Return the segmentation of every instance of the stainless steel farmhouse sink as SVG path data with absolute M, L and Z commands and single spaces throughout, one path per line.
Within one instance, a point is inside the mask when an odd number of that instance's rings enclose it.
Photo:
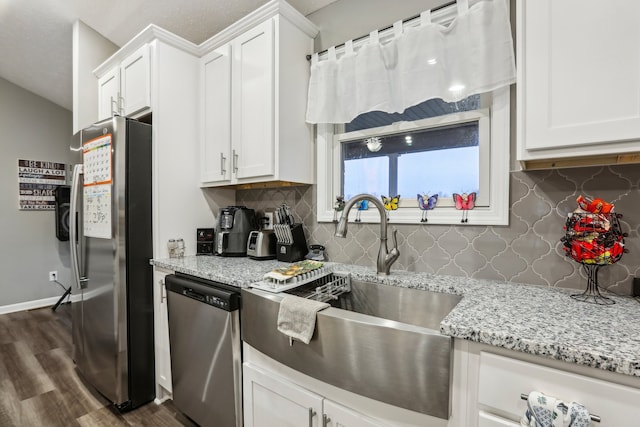
M 242 289 L 241 327 L 243 340 L 266 355 L 296 370 L 333 385 L 376 400 L 448 420 L 450 414 L 453 343 L 451 338 L 439 333 L 439 322 L 460 302 L 461 296 L 377 284 L 353 280 L 351 292 L 341 295 L 330 307 L 318 313 L 315 333 L 309 345 L 297 341 L 291 346 L 288 338 L 277 330 L 279 303 L 285 296 L 255 289 Z

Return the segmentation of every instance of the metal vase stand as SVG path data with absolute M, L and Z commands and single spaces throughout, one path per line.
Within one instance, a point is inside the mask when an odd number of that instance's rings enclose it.
M 592 264 L 582 264 L 587 275 L 587 288 L 582 294 L 572 294 L 570 297 L 579 301 L 603 305 L 610 305 L 615 304 L 615 301 L 601 294 L 598 283 L 598 272 L 602 265 Z
M 562 239 L 567 256 L 582 264 L 587 277 L 587 288 L 582 294 L 572 294 L 571 298 L 579 301 L 602 305 L 609 305 L 616 304 L 614 300 L 601 294 L 598 282 L 598 273 L 601 267 L 615 263 L 621 258 L 624 251 L 624 238 L 626 234 L 622 232 L 619 220 L 623 215 L 614 213 L 603 214 L 585 213 L 573 213 L 568 216 L 565 227 L 566 233 Z

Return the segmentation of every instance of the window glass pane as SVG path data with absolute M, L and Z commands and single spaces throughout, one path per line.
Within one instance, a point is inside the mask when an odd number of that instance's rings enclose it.
M 402 199 L 415 200 L 417 193 L 439 194 L 440 197 L 452 197 L 453 193 L 480 193 L 480 164 L 479 125 L 478 121 L 471 121 L 418 130 L 405 131 L 390 135 L 380 135 L 357 140 L 342 142 L 343 176 L 342 193 L 347 199 L 356 194 L 363 192 L 371 193 L 377 196 L 384 195 L 400 195 Z
M 452 197 L 453 193 L 464 193 L 479 192 L 479 146 L 463 147 L 412 153 L 399 156 L 398 161 L 398 192 L 404 200 L 415 198 L 418 193 L 432 195 L 438 193 L 440 197 Z
M 388 194 L 389 184 L 389 161 L 387 157 L 375 157 L 373 158 L 368 158 L 348 160 L 343 163 L 344 170 L 343 179 L 343 189 L 342 193 L 347 200 L 356 195 L 362 193 L 368 193 L 377 196 Z
M 409 122 L 459 112 L 476 110 L 481 108 L 481 95 L 473 95 L 461 101 L 448 103 L 440 99 L 432 99 L 416 105 L 407 109 L 401 113 L 387 113 L 379 111 L 368 112 L 360 115 L 351 122 L 345 125 L 345 131 L 348 132 L 384 126 L 389 125 L 396 122 L 405 121 Z

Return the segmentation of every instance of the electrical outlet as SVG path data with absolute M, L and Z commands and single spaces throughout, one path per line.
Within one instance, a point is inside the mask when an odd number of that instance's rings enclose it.
M 53 282 L 57 281 L 58 276 L 58 272 L 56 271 L 50 271 L 49 274 L 49 281 L 51 282 Z

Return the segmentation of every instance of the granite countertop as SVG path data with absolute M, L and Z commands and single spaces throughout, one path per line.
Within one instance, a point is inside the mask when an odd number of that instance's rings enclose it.
M 445 335 L 628 375 L 640 377 L 640 304 L 632 298 L 612 297 L 617 304 L 604 306 L 574 301 L 569 295 L 577 291 L 479 279 L 395 271 L 389 276 L 378 276 L 374 270 L 366 267 L 333 263 L 326 263 L 336 271 L 348 271 L 357 279 L 393 285 L 463 295 L 462 300 L 441 323 L 440 330 Z M 245 258 L 230 258 L 205 256 L 177 259 L 151 260 L 152 265 L 240 287 L 247 287 L 250 283 L 260 280 L 264 273 L 287 263 L 275 261 L 256 261 Z

